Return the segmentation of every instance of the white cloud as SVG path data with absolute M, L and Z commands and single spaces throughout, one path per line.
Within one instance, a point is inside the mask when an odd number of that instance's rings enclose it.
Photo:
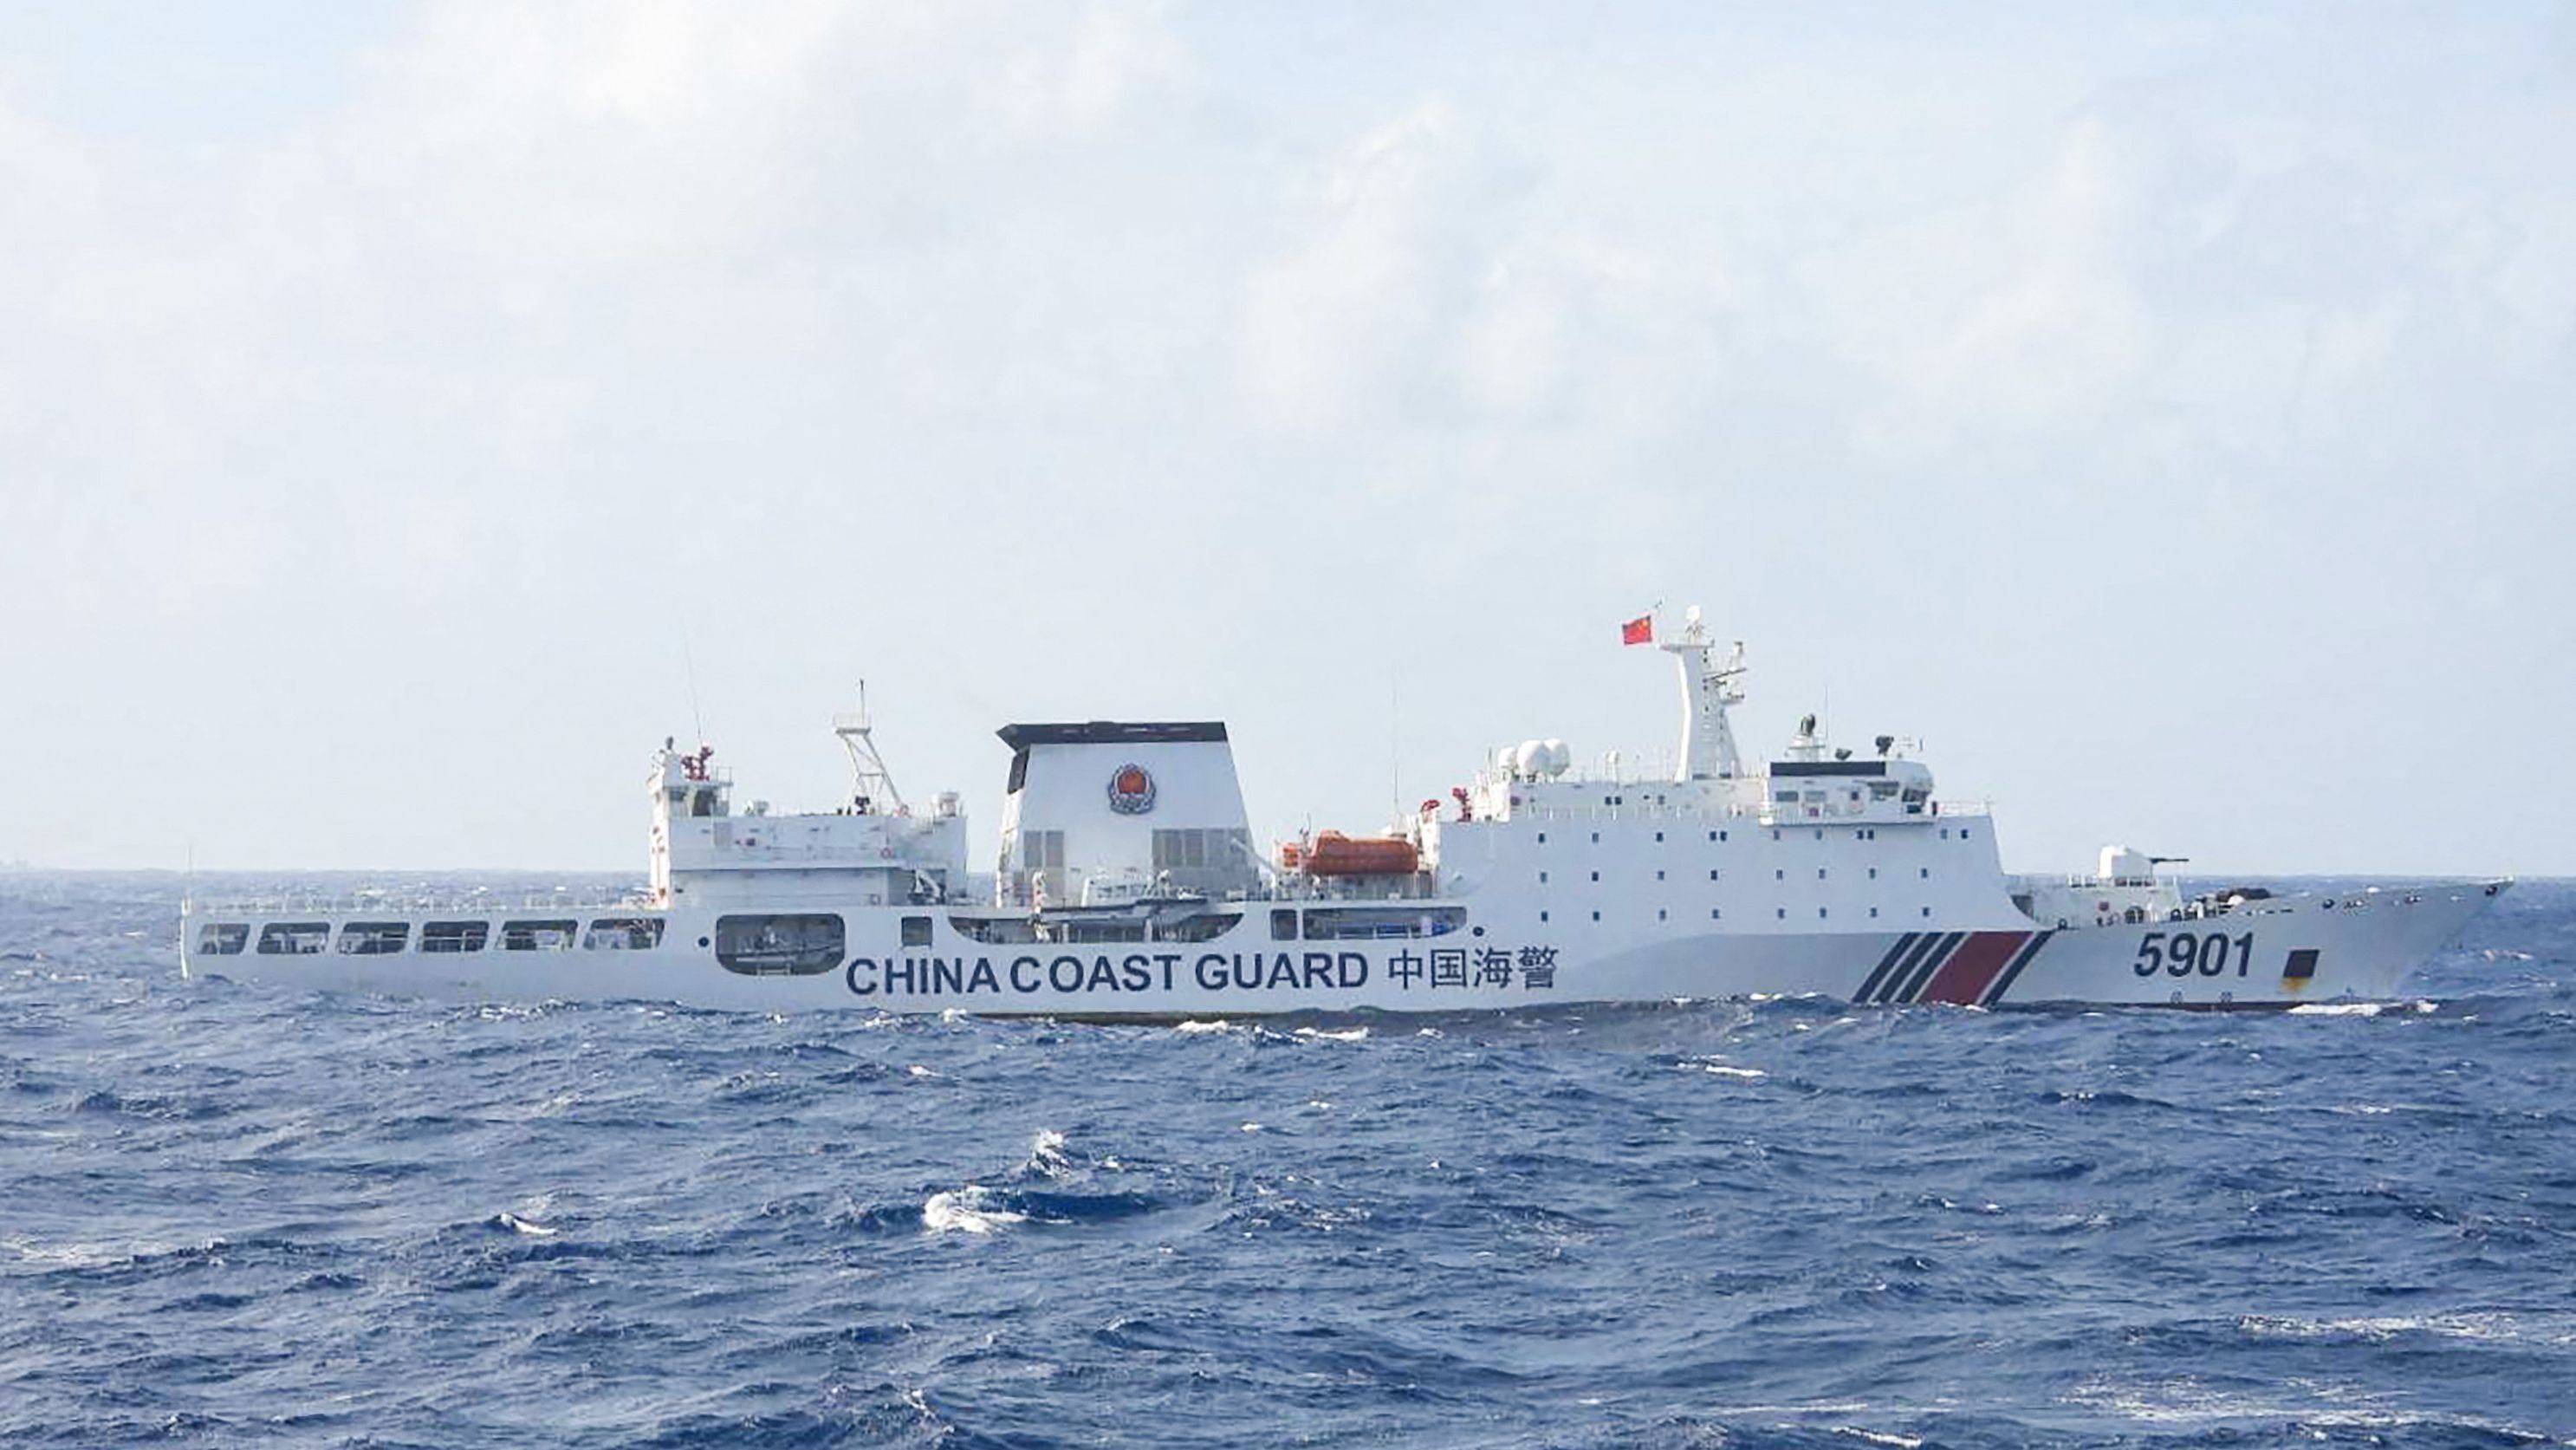
M 2330 22 L 2278 12 L 2181 26 L 2071 15 L 2057 33 L 1977 10 L 1852 35 L 1810 15 L 1280 18 L 1155 4 L 440 4 L 363 39 L 259 41 L 263 66 L 334 76 L 227 128 L 222 95 L 143 117 L 89 115 L 35 54 L 1 54 L 0 608 L 79 624 L 17 632 L 0 662 L 61 706 L 0 701 L 7 726 L 61 766 L 0 824 L 0 855 L 52 855 L 91 818 L 154 819 L 125 779 L 192 768 L 162 740 L 97 733 L 187 679 L 201 743 L 308 785 L 284 808 L 221 781 L 198 837 L 217 858 L 626 859 L 624 739 L 657 740 L 683 697 L 670 646 L 686 630 L 734 753 L 828 792 L 832 757 L 783 722 L 863 668 L 915 713 L 923 779 L 988 786 L 990 717 L 1044 711 L 1234 713 L 1279 793 L 1254 808 L 1364 825 L 1386 782 L 1347 757 L 1386 732 L 1383 682 L 1403 681 L 1407 759 L 1467 762 L 1494 732 L 1652 746 L 1663 681 L 1579 648 L 1647 598 L 1696 594 L 1755 642 L 1781 715 L 1832 671 L 1838 705 L 1927 712 L 1962 749 L 1954 774 L 2026 806 L 2012 839 L 2062 861 L 2096 833 L 2188 835 L 2185 797 L 2236 800 L 2228 840 L 2296 853 L 2302 812 L 2243 747 L 2247 720 L 2117 700 L 2265 699 L 2270 720 L 2355 763 L 2448 740 L 2436 713 L 2478 702 L 2509 743 L 2569 706 L 2565 685 L 2492 686 L 2567 649 L 2568 589 L 2544 539 L 2565 528 L 2576 344 L 2576 177 L 2561 145 L 2572 89 L 2511 19 Z M 347 755 L 353 733 L 414 754 L 461 734 L 537 773 L 579 742 L 542 827 L 441 815 L 406 774 Z M 422 670 L 399 710 L 313 719 L 234 659 L 476 657 L 470 671 Z M 2358 809 L 2330 835 L 2353 851 L 2465 866 L 2470 826 Z M 2361 639 L 2444 662 L 2446 700 L 2393 706 L 2320 660 Z M 2190 779 L 2080 761 L 2029 761 L 2035 716 L 2122 759 L 2176 759 Z M 2297 692 L 2264 694 L 2276 658 L 2206 644 L 2274 631 L 2305 634 Z

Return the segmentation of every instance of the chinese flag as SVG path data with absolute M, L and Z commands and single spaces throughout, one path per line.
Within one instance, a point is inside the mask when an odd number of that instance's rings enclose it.
M 1652 615 L 1639 617 L 1626 622 L 1621 627 L 1622 645 L 1632 645 L 1651 642 L 1653 638 Z

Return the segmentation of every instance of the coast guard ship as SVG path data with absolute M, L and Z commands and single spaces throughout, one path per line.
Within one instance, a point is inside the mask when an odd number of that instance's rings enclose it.
M 1011 754 L 998 840 L 979 873 L 953 792 L 914 808 L 894 785 L 863 711 L 835 722 L 854 766 L 850 799 L 828 814 L 772 814 L 764 801 L 737 812 L 730 778 L 706 748 L 655 754 L 648 885 L 617 900 L 272 902 L 183 908 L 182 970 L 324 988 L 525 999 L 639 998 L 760 1011 L 809 1006 L 1149 1020 L 1303 1012 L 1440 1011 L 1807 993 L 1865 1004 L 2149 1004 L 2218 1009 L 2384 999 L 2508 884 L 2404 885 L 2281 895 L 2253 887 L 2186 897 L 2163 859 L 2109 846 L 2092 874 L 2007 877 L 1989 813 L 1937 797 L 1932 771 L 1891 736 L 1864 752 L 1830 747 L 1809 716 L 1776 759 L 1748 764 L 1729 725 L 1746 677 L 1741 644 L 1719 658 L 1694 609 L 1676 636 L 1658 643 L 1651 615 L 1624 626 L 1625 642 L 1657 644 L 1677 660 L 1683 708 L 1677 762 L 1668 774 L 1578 773 L 1563 741 L 1533 740 L 1499 750 L 1468 784 L 1371 837 L 1324 831 L 1261 850 L 1249 831 L 1226 728 L 1219 722 L 1021 723 L 999 731 Z

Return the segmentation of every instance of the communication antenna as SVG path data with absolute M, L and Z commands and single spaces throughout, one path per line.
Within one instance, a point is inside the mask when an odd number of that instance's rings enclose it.
M 880 814 L 889 803 L 897 812 L 909 812 L 888 768 L 872 741 L 872 722 L 866 703 L 864 679 L 858 682 L 859 708 L 855 713 L 836 714 L 832 726 L 850 754 L 853 772 L 853 802 L 860 814 Z
M 688 690 L 696 737 L 701 746 L 706 743 L 706 733 L 704 729 L 697 685 L 695 678 L 693 656 L 687 631 L 684 626 L 683 634 L 684 674 Z

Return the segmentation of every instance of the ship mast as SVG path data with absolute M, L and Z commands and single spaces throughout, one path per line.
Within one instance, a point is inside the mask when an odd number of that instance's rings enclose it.
M 1722 666 L 1712 670 L 1708 661 L 1710 645 L 1698 606 L 1690 607 L 1678 637 L 1660 642 L 1659 648 L 1676 656 L 1683 692 L 1683 728 L 1675 782 L 1734 778 L 1741 773 L 1740 758 L 1725 711 L 1745 698 L 1740 682 L 1745 669 L 1742 641 L 1736 641 Z
M 853 807 L 861 815 L 885 813 L 889 807 L 898 814 L 909 813 L 890 772 L 872 741 L 872 721 L 867 709 L 864 679 L 858 684 L 859 708 L 855 713 L 838 713 L 834 718 L 834 731 L 850 754 L 853 772 Z

